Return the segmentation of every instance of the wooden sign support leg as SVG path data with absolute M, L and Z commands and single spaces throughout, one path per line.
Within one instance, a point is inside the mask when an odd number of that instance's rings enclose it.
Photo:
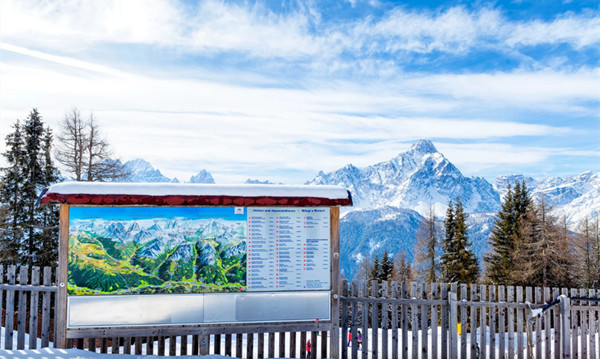
M 54 346 L 57 348 L 66 348 L 67 340 L 66 336 L 67 318 L 67 278 L 68 256 L 69 224 L 69 205 L 60 205 L 59 240 L 59 252 L 58 250 L 59 262 L 57 280 L 58 291 L 57 291 L 55 315 L 56 327 L 56 331 L 54 341 Z

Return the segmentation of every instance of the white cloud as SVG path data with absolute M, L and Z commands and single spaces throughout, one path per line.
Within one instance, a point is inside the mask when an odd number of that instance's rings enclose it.
M 596 13 L 586 13 L 581 15 L 567 14 L 559 17 L 551 22 L 543 22 L 538 20 L 527 22 L 511 24 L 511 30 L 507 33 L 506 44 L 510 46 L 568 43 L 578 49 L 587 46 L 592 46 L 600 42 L 600 16 Z
M 228 3 L 210 0 L 191 5 L 176 1 L 160 0 L 106 1 L 69 1 L 3 0 L 0 15 L 0 30 L 4 42 L 55 50 L 65 53 L 74 53 L 101 44 L 137 44 L 166 46 L 179 52 L 206 55 L 224 52 L 238 54 L 242 57 L 284 59 L 306 65 L 336 61 L 348 61 L 354 66 L 366 59 L 376 58 L 382 54 L 447 52 L 462 54 L 490 46 L 511 54 L 517 47 L 545 44 L 569 44 L 576 49 L 593 46 L 600 42 L 600 15 L 596 12 L 577 14 L 569 13 L 548 21 L 534 20 L 526 22 L 517 22 L 504 17 L 500 9 L 488 8 L 469 10 L 459 6 L 436 12 L 415 12 L 396 7 L 379 17 L 369 17 L 363 21 L 348 20 L 344 22 L 323 23 L 319 11 L 310 5 L 288 13 L 275 13 L 259 3 Z
M 517 122 L 506 119 L 500 122 L 480 118 L 445 116 L 446 111 L 458 112 L 463 105 L 451 92 L 445 100 L 422 93 L 420 87 L 428 86 L 437 79 L 413 78 L 409 93 L 402 92 L 406 82 L 401 86 L 382 83 L 363 86 L 346 82 L 328 82 L 327 87 L 317 84 L 305 89 L 260 88 L 208 81 L 178 78 L 165 79 L 129 74 L 89 63 L 73 62 L 67 58 L 47 56 L 19 49 L 19 53 L 41 59 L 42 64 L 2 64 L 0 89 L 3 103 L 0 115 L 2 133 L 8 133 L 10 124 L 17 118 L 24 118 L 31 107 L 37 106 L 47 122 L 55 129 L 69 107 L 76 106 L 85 114 L 93 111 L 118 155 L 125 160 L 141 157 L 148 160 L 168 175 L 187 178 L 200 168 L 208 168 L 220 181 L 245 180 L 239 177 L 259 177 L 278 168 L 289 177 L 268 179 L 287 182 L 308 180 L 318 169 L 333 170 L 348 162 L 364 166 L 393 157 L 406 146 L 401 143 L 423 138 L 475 140 L 524 136 L 560 136 L 572 133 L 570 128 Z M 529 163 L 543 160 L 539 153 L 502 151 L 496 156 L 473 149 L 474 156 L 468 155 L 472 162 L 497 164 L 509 160 Z M 47 60 L 91 71 L 89 76 L 44 66 Z M 465 162 L 464 158 L 457 157 L 458 163 Z

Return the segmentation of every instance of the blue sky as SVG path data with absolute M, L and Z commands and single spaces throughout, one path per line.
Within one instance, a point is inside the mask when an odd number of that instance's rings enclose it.
M 417 139 L 431 139 L 438 149 L 467 176 L 483 176 L 492 182 L 497 175 L 515 173 L 533 176 L 569 176 L 600 169 L 600 4 L 596 1 L 358 1 L 275 1 L 257 2 L 148 0 L 144 1 L 0 1 L 0 131 L 4 138 L 16 118 L 23 119 L 36 106 L 50 126 L 57 129 L 67 110 L 77 106 L 86 117 L 93 112 L 118 158 L 125 160 L 143 157 L 168 176 L 185 180 L 203 168 L 211 172 L 218 183 L 238 183 L 250 178 L 300 184 L 313 178 L 319 170 L 330 171 L 351 163 L 360 167 L 385 161 L 408 149 Z

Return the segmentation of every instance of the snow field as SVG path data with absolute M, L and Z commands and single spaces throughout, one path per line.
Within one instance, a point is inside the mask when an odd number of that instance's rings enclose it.
M 0 350 L 0 359 L 44 359 L 103 358 L 107 359 L 116 358 L 130 359 L 135 358 L 157 359 L 161 356 L 153 355 L 142 355 L 112 354 L 109 358 L 104 354 L 75 349 L 61 349 L 53 348 L 50 342 L 50 348 L 17 350 Z M 416 356 L 421 359 L 441 357 L 441 330 L 438 326 L 438 351 L 437 355 L 431 351 L 432 332 L 430 328 L 427 333 L 429 346 L 429 350 L 425 353 L 420 352 L 422 331 L 415 333 L 418 339 L 419 352 Z M 490 330 L 486 326 L 486 351 L 480 354 L 480 358 L 486 358 L 491 357 L 490 349 L 494 350 L 496 358 L 508 358 L 508 352 L 500 353 L 500 334 L 495 334 L 495 348 L 489 348 L 490 338 Z M 383 349 L 382 340 L 384 333 L 383 329 L 378 329 L 378 346 L 377 355 L 373 354 L 372 345 L 373 332 L 370 328 L 366 336 L 368 341 L 367 358 L 372 359 L 380 358 Z M 214 354 L 214 337 L 211 336 L 211 354 L 201 358 L 227 358 L 227 356 Z M 285 337 L 285 356 L 290 357 L 299 357 L 299 351 L 294 355 L 290 355 L 289 348 L 289 332 Z M 409 331 L 407 357 L 413 358 L 412 345 L 413 333 Z M 398 330 L 398 356 L 403 357 L 402 333 Z M 388 357 L 391 358 L 392 348 L 392 330 L 387 330 L 388 340 Z M 246 358 L 247 336 L 245 333 L 242 337 L 242 358 Z M 312 343 L 312 347 L 317 353 L 317 357 L 320 358 L 320 347 L 321 337 L 317 336 L 317 343 Z M 523 357 L 527 358 L 527 334 L 523 333 L 523 340 L 524 346 L 519 349 L 523 351 Z M 469 333 L 466 337 L 467 358 L 472 359 L 470 351 L 471 340 Z M 253 357 L 258 359 L 258 337 L 255 333 Z M 3 327 L 0 339 L 0 346 L 4 348 L 5 336 L 5 331 Z M 531 350 L 534 356 L 536 352 L 535 333 L 532 337 L 532 345 Z M 181 354 L 181 339 L 177 336 L 176 352 Z M 279 335 L 275 335 L 274 345 L 276 354 L 280 339 Z M 457 346 L 458 356 L 461 357 L 461 339 L 459 335 Z M 265 358 L 267 353 L 269 335 L 265 334 Z M 347 335 L 341 335 L 341 345 L 347 345 Z M 590 338 L 579 336 L 577 341 L 578 345 L 578 352 L 581 352 L 581 338 Z M 596 345 L 595 357 L 600 359 L 600 346 Z M 15 331 L 13 341 L 13 348 L 17 348 L 17 334 Z M 596 333 L 593 338 L 596 343 L 600 343 L 600 333 Z M 240 358 L 235 351 L 235 343 L 236 335 L 232 339 L 234 349 L 232 355 Z M 192 353 L 191 341 L 188 337 L 187 352 Z M 167 351 L 170 345 L 170 338 L 165 338 L 165 347 Z M 347 347 L 348 358 L 352 359 L 352 347 Z M 221 353 L 225 353 L 225 342 L 221 339 Z M 185 355 L 179 358 L 186 359 L 197 358 L 198 356 Z M 363 358 L 363 348 L 357 352 L 357 358 Z M 550 343 L 554 343 L 554 335 L 553 330 L 550 334 Z M 546 353 L 545 343 L 541 343 L 541 352 Z M 296 333 L 296 343 L 300 343 L 300 334 Z M 146 343 L 142 343 L 142 353 L 146 352 Z M 506 332 L 503 338 L 506 344 L 509 338 Z M 515 357 L 518 349 L 516 346 L 518 342 L 515 336 Z M 135 353 L 135 345 L 131 345 L 131 352 Z M 26 348 L 29 340 L 27 334 L 25 338 Z M 477 337 L 478 339 L 481 328 L 477 328 Z M 155 353 L 158 347 L 155 341 L 154 346 Z M 554 349 L 552 345 L 551 352 L 554 358 Z M 594 357 L 592 353 L 588 353 L 590 358 Z M 329 337 L 326 343 L 329 347 Z M 39 338 L 37 346 L 41 345 Z M 107 349 L 111 354 L 111 347 Z

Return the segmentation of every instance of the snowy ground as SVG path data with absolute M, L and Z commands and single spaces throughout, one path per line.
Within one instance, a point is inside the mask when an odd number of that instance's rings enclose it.
M 95 353 L 86 350 L 70 349 L 44 348 L 42 349 L 12 350 L 0 350 L 0 359 L 65 359 L 86 358 L 107 359 L 106 354 Z M 137 358 L 144 359 L 154 359 L 165 358 L 154 355 L 139 355 L 111 354 L 108 359 L 118 358 L 127 359 Z M 507 357 L 507 353 L 500 355 L 499 348 L 499 341 L 500 337 L 496 334 L 496 344 L 494 349 L 496 353 L 496 357 Z M 200 356 L 200 358 L 214 359 L 230 358 L 225 355 L 214 355 Z M 382 348 L 381 344 L 383 332 L 380 328 L 379 333 L 379 348 L 378 352 L 380 357 Z M 392 346 L 391 339 L 391 330 L 388 330 L 388 349 L 391 353 Z M 486 353 L 481 353 L 481 358 L 491 357 L 488 345 Z M 4 330 L 2 330 L 2 334 L 0 338 L 0 346 L 4 348 Z M 179 358 L 185 359 L 198 358 L 198 356 L 189 356 L 179 356 Z M 16 331 L 13 340 L 13 348 L 17 347 Z M 376 359 L 371 350 L 368 353 L 368 358 L 372 359 Z M 486 327 L 486 340 L 489 344 L 489 331 Z M 412 357 L 412 347 L 409 345 L 408 357 Z M 352 358 L 351 348 L 348 346 L 348 358 Z M 467 347 L 470 348 L 470 335 L 467 335 Z M 596 357 L 600 359 L 600 348 L 596 347 L 597 352 Z M 368 336 L 369 340 L 371 340 L 373 332 L 369 329 Z M 428 342 L 431 343 L 431 329 L 427 332 L 429 337 Z M 246 348 L 246 337 L 244 334 L 243 343 L 243 347 Z M 255 350 L 254 357 L 257 358 L 257 346 L 255 342 Z M 434 357 L 431 352 L 422 357 Z M 177 352 L 179 352 L 181 343 L 177 342 Z M 461 344 L 460 339 L 457 347 L 460 353 Z M 362 351 L 358 351 L 358 358 L 362 358 Z M 408 339 L 412 338 L 412 333 L 408 332 Z M 188 352 L 191 352 L 191 344 L 188 344 Z M 398 352 L 402 353 L 402 346 L 399 346 Z M 527 342 L 525 334 L 523 338 L 523 343 Z M 438 348 L 442 341 L 438 337 Z M 24 343 L 28 343 L 29 340 L 27 336 Z M 535 342 L 532 349 L 535 354 Z M 418 333 L 419 341 L 422 333 Z M 468 349 L 467 349 L 467 358 L 470 354 Z M 505 340 L 509 340 L 506 334 Z M 41 344 L 38 338 L 38 346 Z M 135 348 L 132 345 L 132 353 Z M 397 336 L 401 338 L 401 333 Z M 541 349 L 545 352 L 545 347 Z M 299 336 L 296 341 L 299 342 Z M 517 342 L 515 337 L 515 346 Z M 521 348 L 525 351 L 527 348 Z

